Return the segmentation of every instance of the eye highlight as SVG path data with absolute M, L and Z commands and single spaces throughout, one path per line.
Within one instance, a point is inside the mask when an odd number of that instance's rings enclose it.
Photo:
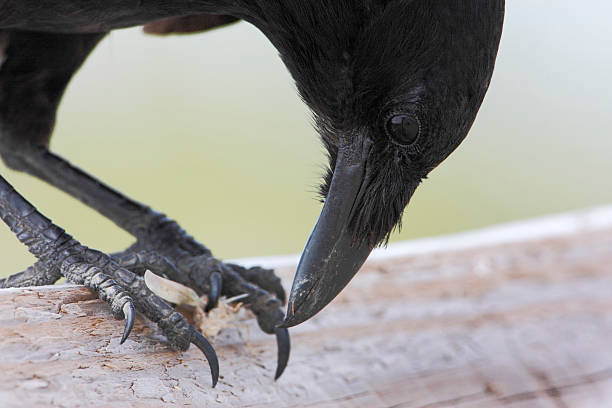
M 420 123 L 415 117 L 405 114 L 397 114 L 390 117 L 387 121 L 385 128 L 388 135 L 392 140 L 395 143 L 402 146 L 409 146 L 415 143 L 420 133 Z

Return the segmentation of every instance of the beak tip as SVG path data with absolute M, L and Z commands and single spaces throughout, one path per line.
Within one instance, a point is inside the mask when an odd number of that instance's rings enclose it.
M 303 322 L 297 318 L 293 312 L 293 302 L 290 301 L 288 307 L 287 314 L 284 319 L 284 320 L 277 324 L 276 327 L 279 328 L 289 328 L 295 326 L 300 323 Z
M 295 326 L 295 324 L 293 324 L 292 319 L 288 318 L 290 319 L 286 319 L 279 323 L 274 327 L 282 329 L 285 328 L 289 328 Z

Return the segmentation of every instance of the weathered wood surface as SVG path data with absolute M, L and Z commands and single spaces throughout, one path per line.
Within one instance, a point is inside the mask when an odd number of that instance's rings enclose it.
M 169 352 L 157 330 L 141 318 L 127 343 L 118 345 L 123 323 L 113 319 L 104 305 L 82 287 L 70 286 L 0 290 L 0 407 L 88 406 L 123 407 L 194 406 L 291 407 L 515 407 L 612 407 L 612 208 L 599 209 L 459 236 L 393 246 L 386 256 L 378 252 L 337 300 L 313 320 L 292 330 L 293 351 L 289 367 L 278 383 L 272 380 L 276 351 L 273 338 L 260 333 L 252 320 L 241 328 L 230 328 L 214 341 L 220 360 L 222 377 L 216 389 L 211 388 L 207 363 L 196 349 L 183 353 Z M 290 283 L 294 268 L 293 261 L 278 261 L 284 282 Z

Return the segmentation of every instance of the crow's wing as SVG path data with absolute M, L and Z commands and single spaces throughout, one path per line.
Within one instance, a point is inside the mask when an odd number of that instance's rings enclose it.
M 144 32 L 151 34 L 160 34 L 162 35 L 176 33 L 188 33 L 201 32 L 230 24 L 239 20 L 239 18 L 227 15 L 207 14 L 201 14 L 199 15 L 194 15 L 170 18 L 149 23 L 143 26 Z

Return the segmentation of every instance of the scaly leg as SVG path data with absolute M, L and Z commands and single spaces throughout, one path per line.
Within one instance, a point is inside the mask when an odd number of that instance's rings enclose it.
M 192 342 L 203 351 L 210 365 L 214 386 L 218 380 L 219 370 L 217 356 L 209 342 L 175 310 L 147 288 L 143 280 L 132 272 L 122 267 L 108 256 L 84 246 L 40 213 L 14 189 L 4 178 L 0 177 L 0 217 L 38 259 L 36 265 L 17 275 L 0 280 L 0 287 L 19 286 L 32 283 L 33 276 L 43 276 L 43 279 L 34 282 L 51 284 L 62 275 L 70 282 L 81 284 L 98 293 L 100 298 L 110 304 L 114 316 L 119 319 L 126 319 L 125 329 L 120 343 L 125 341 L 133 326 L 135 306 L 150 319 L 158 324 L 168 339 L 170 346 L 175 349 L 186 350 Z M 30 279 L 21 279 L 25 274 Z

